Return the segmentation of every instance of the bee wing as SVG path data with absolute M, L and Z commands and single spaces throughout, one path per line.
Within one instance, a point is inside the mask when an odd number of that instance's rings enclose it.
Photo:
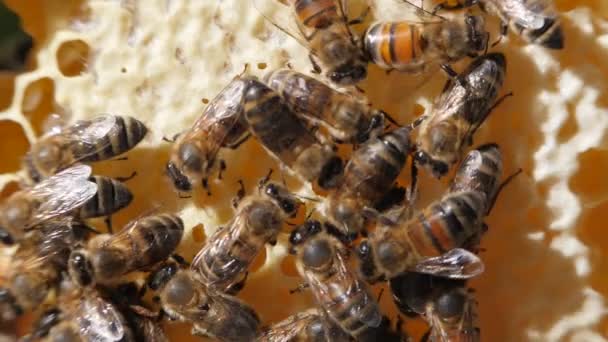
M 203 130 L 210 131 L 214 130 L 213 125 L 220 125 L 226 127 L 220 131 L 224 131 L 224 136 L 216 140 L 214 145 L 209 152 L 209 156 L 216 156 L 223 143 L 224 143 L 227 135 L 229 135 L 232 129 L 241 119 L 243 115 L 244 93 L 246 89 L 246 82 L 237 77 L 233 80 L 217 95 L 213 99 L 205 108 L 203 113 L 193 126 L 192 131 L 187 134 L 197 135 L 197 132 Z
M 458 337 L 460 338 L 455 341 L 462 342 L 480 342 L 480 330 L 476 325 L 477 321 L 476 312 L 476 306 L 477 304 L 475 299 L 471 293 L 469 293 L 467 305 L 465 306 L 465 310 L 460 324 Z
M 319 317 L 316 310 L 309 310 L 307 311 L 297 313 L 278 323 L 274 324 L 260 334 L 257 340 L 259 342 L 286 342 L 295 340 L 298 337 L 303 338 L 307 335 L 300 335 L 305 333 L 308 326 L 320 318 Z
M 126 330 L 125 321 L 123 317 L 115 306 L 99 297 L 90 295 L 81 299 L 79 314 L 75 317 L 78 324 L 80 333 L 87 341 L 102 342 L 106 342 L 119 341 L 127 334 Z
M 419 23 L 434 22 L 444 20 L 443 17 L 434 14 L 429 11 L 433 5 L 424 0 L 403 0 L 381 1 L 367 0 L 368 6 L 374 11 L 374 17 L 381 21 L 391 21 L 402 22 Z
M 40 204 L 30 222 L 30 226 L 60 215 L 65 214 L 79 207 L 91 198 L 97 193 L 97 185 L 88 180 L 91 174 L 91 167 L 86 165 L 77 165 L 70 168 L 66 169 L 26 190 L 32 196 L 37 200 Z
M 454 334 L 450 334 L 439 317 L 435 312 L 433 305 L 428 305 L 425 315 L 427 321 L 430 327 L 430 336 L 429 341 L 440 342 L 445 342 L 458 341 L 452 338 L 456 336 L 450 336 Z
M 116 130 L 116 117 L 109 114 L 102 114 L 90 120 L 80 120 L 71 125 L 66 127 L 60 131 L 60 134 L 70 141 L 81 142 L 87 144 L 94 144 L 109 134 L 114 130 Z
M 465 279 L 472 278 L 481 274 L 484 270 L 484 264 L 478 256 L 464 249 L 457 248 L 437 257 L 428 258 L 421 261 L 414 267 L 413 271 L 438 276 L 457 279 Z
M 538 10 L 530 10 L 528 3 L 534 3 L 529 1 L 519 0 L 514 0 L 508 1 L 502 0 L 498 0 L 500 6 L 508 18 L 527 29 L 539 29 L 544 25 L 547 12 L 540 10 L 549 7 L 548 1 L 539 0 L 532 5 Z
M 300 44 L 311 51 L 314 54 L 302 29 L 298 24 L 299 22 L 294 11 L 291 7 L 293 5 L 288 5 L 281 1 L 277 0 L 254 0 L 254 5 L 261 15 L 274 26 L 283 32 L 295 39 Z

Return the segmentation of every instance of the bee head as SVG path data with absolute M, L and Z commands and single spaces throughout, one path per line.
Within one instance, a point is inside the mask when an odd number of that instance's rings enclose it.
M 165 286 L 169 280 L 171 280 L 176 273 L 177 273 L 179 269 L 177 264 L 171 263 L 150 274 L 147 280 L 147 285 L 151 290 L 157 290 Z
M 302 203 L 286 189 L 282 186 L 278 184 L 270 182 L 264 185 L 263 189 L 263 193 L 273 201 L 283 212 L 286 216 L 291 217 L 295 217 Z
M 172 181 L 175 187 L 178 191 L 187 192 L 192 191 L 192 185 L 190 181 L 177 167 L 173 162 L 168 162 L 166 165 L 166 172 L 169 177 Z
M 308 220 L 303 224 L 294 229 L 290 235 L 289 241 L 292 247 L 289 251 L 293 254 L 295 254 L 293 247 L 297 246 L 303 243 L 315 235 L 322 231 L 322 226 L 320 222 L 315 220 Z
M 85 252 L 81 250 L 74 250 L 70 255 L 68 262 L 68 272 L 72 280 L 78 285 L 82 287 L 88 286 L 92 284 L 94 280 L 94 272 L 93 267 Z
M 488 43 L 489 35 L 485 28 L 485 21 L 483 17 L 474 15 L 467 14 L 464 19 L 467 27 L 467 33 L 471 48 L 475 51 L 481 51 L 486 49 Z

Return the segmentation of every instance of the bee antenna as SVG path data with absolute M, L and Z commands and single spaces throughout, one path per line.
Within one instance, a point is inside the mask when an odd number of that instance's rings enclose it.
M 423 0 L 421 0 L 421 4 L 420 6 L 416 5 L 411 2 L 407 0 L 401 0 L 404 2 L 412 6 L 417 8 L 417 12 L 418 11 L 431 16 L 433 17 L 437 17 L 444 21 L 448 20 L 444 17 L 433 12 L 430 12 L 424 9 L 423 4 L 424 6 Z
M 311 210 L 306 216 L 305 220 L 309 220 L 312 215 L 315 211 L 315 208 L 312 208 Z
M 517 176 L 523 172 L 522 168 L 518 168 L 518 169 L 504 180 L 499 186 L 494 197 L 491 202 L 486 213 L 486 215 L 490 213 L 493 207 L 494 206 L 499 195 L 506 185 L 507 185 Z
M 258 185 L 258 188 L 261 189 L 270 179 L 274 169 L 270 168 L 269 171 L 264 178 L 261 179 Z
M 295 197 L 303 199 L 309 201 L 317 203 L 321 201 L 319 198 L 315 198 L 302 195 L 297 194 L 293 194 Z

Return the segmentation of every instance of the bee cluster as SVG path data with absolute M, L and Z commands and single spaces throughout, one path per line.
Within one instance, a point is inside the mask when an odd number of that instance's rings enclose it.
M 275 245 L 284 227 L 314 200 L 291 192 L 284 182 L 272 181 L 272 170 L 259 182 L 256 192 L 247 195 L 243 184 L 232 202 L 234 217 L 210 236 L 190 263 L 174 252 L 184 236 L 184 223 L 177 214 L 154 212 L 140 216 L 114 234 L 109 216 L 129 205 L 133 197 L 125 183 L 136 174 L 117 179 L 93 174 L 88 163 L 115 158 L 134 148 L 147 135 L 146 125 L 133 117 L 106 114 L 49 131 L 24 157 L 23 165 L 27 178 L 23 187 L 0 205 L 0 242 L 15 246 L 10 269 L 0 283 L 0 320 L 5 323 L 33 310 L 40 314 L 26 340 L 167 341 L 159 322 L 164 319 L 191 323 L 193 334 L 228 341 L 343 341 L 409 340 L 401 325 L 402 319 L 384 316 L 369 285 L 388 281 L 395 304 L 404 316 L 423 316 L 430 328 L 424 339 L 435 341 L 480 341 L 475 298 L 465 281 L 482 273 L 485 267 L 478 255 L 480 240 L 488 228 L 484 222 L 502 189 L 521 169 L 504 178 L 500 146 L 490 143 L 470 149 L 475 132 L 508 94 L 499 97 L 507 66 L 504 54 L 489 51 L 489 37 L 483 16 L 463 13 L 449 20 L 430 12 L 433 22 L 375 22 L 359 36 L 349 26 L 363 23 L 363 18 L 348 19 L 345 0 L 294 0 L 288 5 L 271 3 L 292 14 L 270 11 L 258 0 L 255 7 L 271 22 L 310 48 L 312 66 L 327 82 L 288 68 L 269 71 L 263 79 L 243 74 L 236 76 L 208 105 L 192 127 L 174 137 L 165 172 L 180 196 L 187 197 L 195 187 L 203 187 L 211 197 L 212 175 L 220 181 L 227 164 L 220 158 L 223 148 L 235 149 L 252 137 L 288 171 L 326 196 L 316 210 L 310 210 L 306 220 L 290 229 L 289 248 L 304 283 L 292 292 L 311 291 L 317 305 L 277 323 L 263 324 L 255 309 L 236 296 L 245 286 L 250 265 L 266 245 Z M 404 126 L 383 111 L 372 107 L 360 92 L 337 90 L 341 87 L 353 87 L 366 77 L 368 63 L 406 73 L 419 73 L 440 66 L 449 77 L 431 112 Z M 509 27 L 526 41 L 561 50 L 563 40 L 558 18 L 547 0 L 461 0 L 437 5 L 435 12 L 478 5 L 503 20 L 503 35 Z M 454 169 L 454 175 L 443 195 L 421 210 L 416 209 L 418 168 L 440 179 Z M 87 218 L 106 217 L 108 232 L 102 233 L 86 224 Z M 473 60 L 459 74 L 448 65 L 467 57 Z M 351 155 L 338 154 L 338 144 L 353 145 Z M 409 172 L 410 183 L 404 188 L 397 180 Z

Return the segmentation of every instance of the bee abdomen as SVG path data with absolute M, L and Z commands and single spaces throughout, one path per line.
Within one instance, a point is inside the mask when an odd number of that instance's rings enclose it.
M 129 189 L 122 183 L 109 177 L 97 176 L 93 176 L 88 179 L 97 184 L 97 194 L 89 200 L 79 209 L 79 218 L 87 218 L 100 217 L 110 215 L 124 208 L 131 203 L 133 196 Z
M 381 23 L 372 24 L 365 34 L 364 43 L 365 50 L 373 62 L 383 68 L 388 69 L 394 68 L 399 69 L 403 67 L 413 65 L 423 53 L 423 47 L 421 43 L 420 31 L 416 26 L 403 22 L 379 22 Z
M 116 126 L 111 132 L 111 133 L 102 139 L 99 143 L 107 146 L 96 153 L 88 155 L 81 160 L 83 161 L 95 161 L 106 160 L 127 152 L 134 147 L 143 139 L 147 132 L 147 127 L 140 121 L 132 117 L 126 116 L 115 116 L 116 120 L 115 124 Z M 87 151 L 81 151 L 84 155 L 88 154 Z M 75 155 L 79 155 L 81 153 L 76 152 Z
M 137 224 L 136 229 L 133 233 L 139 235 L 133 237 L 134 242 L 138 244 L 138 249 L 143 253 L 139 267 L 141 268 L 152 265 L 165 259 L 176 249 L 182 238 L 184 229 L 183 222 L 180 217 L 172 214 L 161 214 L 141 219 Z
M 321 28 L 327 27 L 337 20 L 340 19 L 338 14 L 335 0 L 295 0 L 294 5 L 295 11 L 302 23 L 304 25 L 308 27 Z
M 450 194 L 432 205 L 422 213 L 418 217 L 408 230 L 408 235 L 413 242 L 418 253 L 423 256 L 435 256 L 443 254 L 452 249 L 462 247 L 464 243 L 480 229 L 482 215 L 484 214 L 485 204 L 485 195 L 476 191 L 462 192 Z

